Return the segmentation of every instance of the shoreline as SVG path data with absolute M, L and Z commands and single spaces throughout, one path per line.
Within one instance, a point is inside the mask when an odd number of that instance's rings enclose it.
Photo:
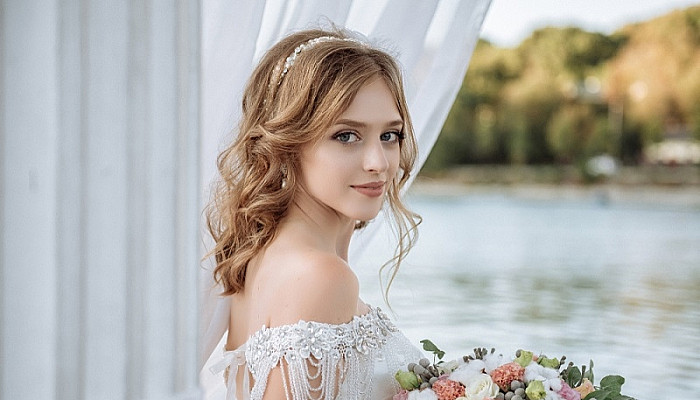
M 633 185 L 616 183 L 579 184 L 575 183 L 502 183 L 475 183 L 461 182 L 446 177 L 438 178 L 418 176 L 408 191 L 409 195 L 444 197 L 456 197 L 472 195 L 502 195 L 527 200 L 535 200 L 548 201 L 554 200 L 577 201 L 589 201 L 604 205 L 621 203 L 648 206 L 659 206 L 688 208 L 692 210 L 700 210 L 700 185 L 675 185 L 671 186 L 644 184 Z
M 608 176 L 584 177 L 580 169 L 572 165 L 463 165 L 432 173 L 420 172 L 408 193 L 431 196 L 501 195 L 528 200 L 546 200 L 591 201 L 603 205 L 616 203 L 649 206 L 681 207 L 696 210 L 700 209 L 700 166 L 694 165 L 646 165 L 616 167 Z

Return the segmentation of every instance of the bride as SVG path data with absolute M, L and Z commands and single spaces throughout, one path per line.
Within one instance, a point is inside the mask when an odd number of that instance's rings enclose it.
M 230 314 L 224 356 L 213 372 L 223 372 L 229 399 L 332 399 L 390 398 L 399 390 L 392 375 L 400 368 L 422 356 L 408 341 L 381 310 L 364 303 L 359 297 L 359 282 L 347 261 L 349 244 L 354 230 L 361 229 L 386 206 L 399 236 L 395 256 L 389 265 L 392 279 L 414 240 L 419 217 L 403 205 L 398 194 L 408 178 L 416 157 L 416 145 L 398 66 L 390 55 L 343 31 L 308 30 L 289 35 L 270 49 L 256 67 L 244 91 L 242 116 L 236 140 L 218 156 L 219 181 L 207 211 L 208 228 L 216 244 L 212 251 L 216 261 L 214 276 L 230 300 Z

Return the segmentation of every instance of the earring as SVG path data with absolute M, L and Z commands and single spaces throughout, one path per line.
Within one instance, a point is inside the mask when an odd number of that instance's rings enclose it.
M 282 165 L 281 170 L 280 168 L 282 175 L 281 188 L 284 189 L 287 187 L 287 170 L 286 165 Z

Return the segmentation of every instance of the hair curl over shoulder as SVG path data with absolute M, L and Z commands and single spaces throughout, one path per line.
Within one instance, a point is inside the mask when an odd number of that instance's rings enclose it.
M 253 72 L 243 93 L 242 114 L 236 139 L 218 157 L 217 164 L 220 177 L 213 188 L 211 201 L 205 211 L 209 231 L 216 244 L 209 254 L 216 258 L 215 280 L 223 286 L 225 296 L 243 291 L 248 262 L 269 244 L 293 200 L 300 172 L 299 155 L 303 146 L 317 140 L 347 108 L 362 87 L 378 76 L 385 80 L 396 100 L 396 104 L 404 123 L 404 138 L 400 144 L 399 172 L 389 185 L 386 202 L 398 239 L 395 256 L 381 268 L 391 267 L 385 296 L 402 260 L 414 243 L 420 218 L 401 202 L 400 192 L 408 180 L 416 159 L 416 142 L 405 98 L 400 69 L 394 59 L 387 53 L 358 40 L 342 30 L 306 30 L 291 35 L 281 40 L 266 53 Z M 293 66 L 283 73 L 285 61 L 300 46 L 318 37 L 331 37 L 339 40 L 318 40 L 297 54 Z M 356 229 L 364 227 L 368 221 L 358 221 Z

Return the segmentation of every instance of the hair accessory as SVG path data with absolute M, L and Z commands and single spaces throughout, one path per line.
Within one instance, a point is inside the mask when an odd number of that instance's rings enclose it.
M 335 40 L 338 41 L 346 41 L 366 45 L 365 43 L 356 39 L 352 38 L 344 38 L 332 36 L 321 36 L 309 40 L 299 45 L 295 48 L 293 53 L 288 56 L 285 60 L 277 85 L 278 86 L 280 85 L 284 77 L 293 65 L 296 59 L 301 52 L 310 48 L 321 42 L 326 42 Z

